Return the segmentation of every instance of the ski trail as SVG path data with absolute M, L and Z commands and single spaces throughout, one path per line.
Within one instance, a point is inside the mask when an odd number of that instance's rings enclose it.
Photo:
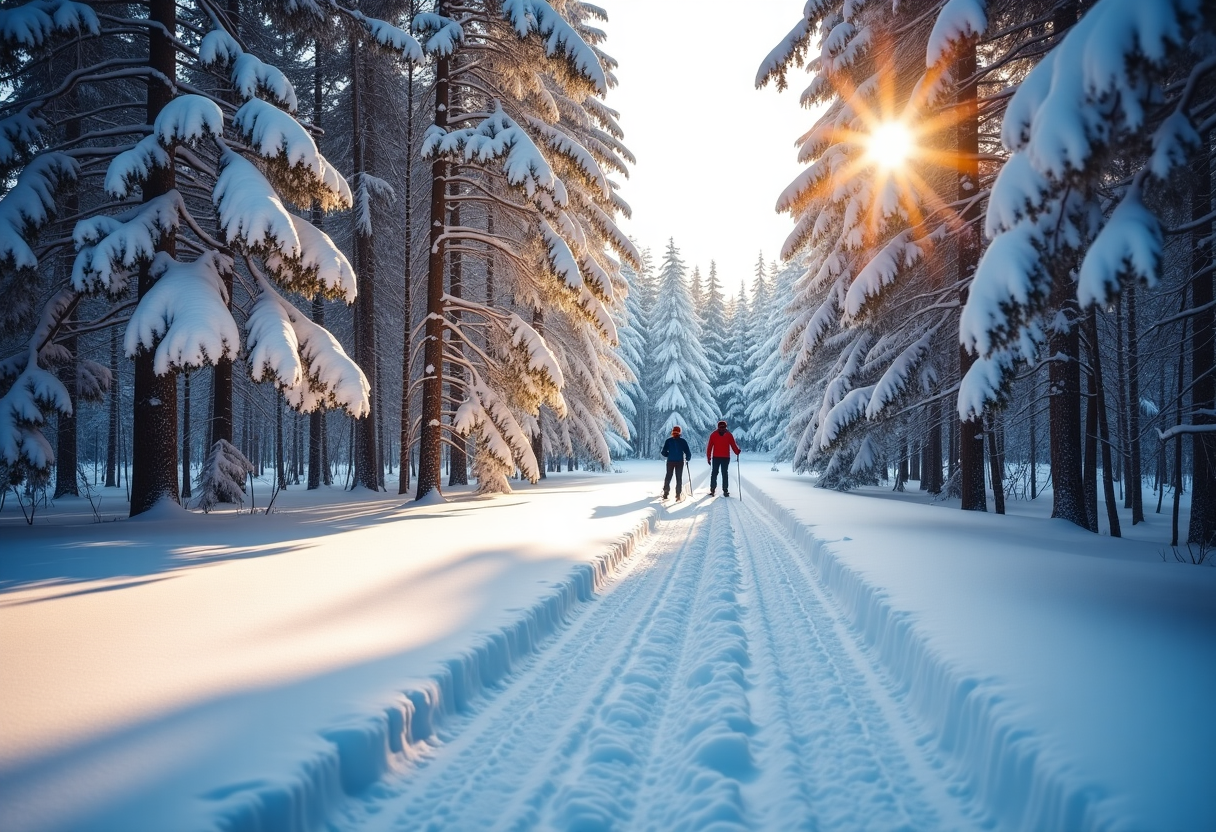
M 346 831 L 478 829 L 515 830 L 777 830 L 907 830 L 976 828 L 920 745 L 897 695 L 878 674 L 816 581 L 813 570 L 772 519 L 745 501 L 690 501 L 664 508 L 658 532 L 645 541 L 609 587 L 521 670 L 446 729 L 443 744 L 347 805 L 329 828 Z

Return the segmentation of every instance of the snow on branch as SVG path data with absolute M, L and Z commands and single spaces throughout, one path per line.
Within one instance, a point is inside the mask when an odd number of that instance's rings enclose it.
M 29 150 L 40 143 L 43 131 L 47 126 L 47 121 L 36 114 L 35 105 L 29 105 L 24 108 L 0 120 L 0 175 L 5 175 L 24 160 Z
M 348 259 L 327 234 L 299 216 L 291 214 L 289 218 L 294 227 L 299 244 L 299 255 L 295 258 L 284 257 L 281 253 L 273 252 L 265 258 L 265 265 L 280 285 L 309 297 L 319 292 L 327 298 L 352 303 L 357 294 L 355 273 Z
M 247 100 L 233 117 L 234 124 L 254 150 L 269 163 L 268 172 L 276 188 L 298 206 L 307 209 L 316 198 L 324 210 L 352 207 L 352 195 L 348 183 L 320 152 L 308 131 L 289 114 L 258 98 Z
M 105 192 L 117 199 L 124 199 L 144 182 L 155 168 L 165 169 L 172 165 L 172 159 L 155 135 L 148 135 L 139 141 L 132 147 L 116 155 L 111 161 L 107 169 L 103 184 Z
M 130 318 L 124 339 L 124 351 L 131 358 L 141 347 L 155 350 L 153 369 L 159 376 L 174 370 L 200 367 L 234 355 L 239 347 L 239 329 L 228 308 L 228 298 L 223 276 L 233 271 L 232 259 L 216 252 L 207 252 L 192 262 L 183 264 L 162 251 L 153 260 L 150 270 L 157 281 L 142 298 Z
M 568 205 L 568 196 L 565 186 L 554 173 L 543 153 L 526 131 L 513 121 L 503 110 L 500 103 L 496 102 L 494 111 L 476 126 L 447 132 L 433 125 L 425 132 L 421 149 L 422 157 L 429 158 L 443 153 L 462 157 L 465 162 L 478 162 L 484 165 L 502 157 L 502 171 L 511 185 L 522 189 L 530 199 L 542 192 L 549 194 L 559 207 Z
M 414 15 L 412 22 L 413 32 L 425 37 L 422 47 L 426 54 L 439 57 L 449 57 L 455 52 L 456 46 L 464 42 L 464 31 L 459 23 L 447 17 L 428 12 Z
M 407 32 L 385 21 L 358 14 L 359 18 L 368 32 L 377 44 L 398 54 L 405 60 L 416 63 L 420 63 L 425 60 L 425 55 L 422 47 L 416 39 Z
M 960 382 L 957 404 L 958 415 L 962 421 L 980 419 L 994 406 L 1002 404 L 1015 374 L 1017 356 L 1011 351 L 999 350 L 977 359 Z
M 1164 238 L 1158 218 L 1142 203 L 1141 183 L 1138 177 L 1113 212 L 1106 225 L 1093 242 L 1086 253 L 1079 272 L 1077 296 L 1082 308 L 1109 303 L 1120 291 L 1124 276 L 1140 281 L 1151 288 L 1157 284 L 1164 242 Z
M 865 313 L 868 301 L 879 296 L 885 288 L 893 284 L 901 272 L 914 266 L 923 255 L 923 249 L 911 241 L 912 232 L 910 228 L 898 234 L 873 257 L 860 271 L 847 292 L 844 307 L 844 321 L 848 324 Z
M 558 128 L 550 125 L 539 119 L 529 116 L 527 122 L 546 139 L 550 147 L 573 162 L 601 191 L 606 198 L 611 191 L 606 175 L 590 152 L 578 142 Z
M 53 332 L 76 304 L 77 294 L 67 288 L 55 294 L 45 306 L 40 320 L 26 346 L 24 355 L 4 362 L 5 370 L 0 379 L 16 375 L 13 383 L 0 398 L 0 467 L 6 469 L 10 481 L 20 482 L 26 479 L 44 480 L 54 462 L 54 455 L 50 444 L 42 433 L 50 411 L 71 416 L 73 405 L 67 390 L 57 377 L 39 364 L 40 353 Z
M 0 66 L 7 68 L 13 65 L 19 52 L 36 50 L 44 46 L 48 40 L 57 35 L 87 34 L 96 35 L 100 32 L 100 24 L 95 12 L 87 5 L 69 0 L 34 0 L 30 2 L 0 10 Z
M 933 330 L 924 334 L 901 352 L 897 358 L 889 365 L 874 388 L 866 409 L 866 418 L 875 419 L 881 415 L 885 407 L 899 398 L 915 375 L 917 369 L 929 354 L 932 343 Z
M 247 323 L 249 363 L 254 381 L 273 380 L 282 391 L 289 404 L 299 412 L 310 412 L 320 407 L 342 407 L 357 419 L 369 413 L 370 386 L 362 371 L 327 330 L 311 321 L 288 302 L 264 279 L 259 279 L 260 292 L 251 310 Z
M 1023 318 L 1044 302 L 1050 290 L 1050 278 L 1045 272 L 1041 257 L 1042 236 L 1037 226 L 1024 222 L 993 240 L 981 259 L 959 322 L 960 343 L 982 357 L 989 355 L 999 345 L 1016 337 Z
M 205 35 L 199 47 L 200 62 L 205 66 L 218 66 L 230 68 L 229 78 L 234 90 L 245 100 L 255 98 L 260 91 L 293 114 L 297 111 L 298 102 L 294 88 L 284 73 L 276 67 L 265 63 L 255 55 L 245 52 L 234 38 L 223 29 L 215 29 Z
M 0 267 L 10 267 L 18 270 L 38 268 L 38 260 L 29 241 L 55 217 L 55 191 L 64 180 L 76 181 L 79 170 L 77 161 L 61 153 L 45 153 L 36 157 L 23 169 L 16 182 L 0 201 Z
M 830 409 L 824 418 L 817 434 L 817 448 L 821 451 L 828 450 L 841 436 L 850 425 L 864 417 L 875 386 L 868 386 L 849 390 L 839 402 Z
M 225 240 L 263 254 L 277 254 L 286 259 L 297 259 L 300 252 L 300 242 L 290 215 L 274 190 L 254 164 L 226 147 L 220 156 L 220 172 L 211 197 L 217 211 L 219 229 Z
M 987 0 L 947 0 L 938 14 L 928 40 L 926 51 L 926 67 L 932 68 L 950 55 L 959 42 L 982 35 L 987 27 Z
M 503 17 L 507 19 L 522 40 L 534 32 L 545 39 L 546 55 L 560 54 L 565 58 L 574 72 L 592 83 L 597 93 L 603 95 L 607 93 L 608 81 L 596 51 L 584 41 L 574 28 L 544 0 L 504 0 L 502 5 Z
M 88 293 L 103 292 L 114 296 L 125 290 L 131 272 L 156 255 L 156 247 L 163 234 L 177 231 L 185 208 L 180 195 L 175 189 L 118 216 L 100 215 L 79 221 L 74 229 L 73 238 L 78 250 L 73 266 L 72 285 L 78 291 Z

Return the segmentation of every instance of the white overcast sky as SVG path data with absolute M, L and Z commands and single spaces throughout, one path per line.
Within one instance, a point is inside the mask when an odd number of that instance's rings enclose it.
M 625 142 L 638 159 L 629 179 L 622 183 L 622 194 L 633 210 L 633 219 L 624 221 L 623 229 L 660 261 L 669 237 L 673 238 L 689 268 L 698 264 L 706 274 L 711 259 L 715 260 L 727 295 L 736 294 L 741 277 L 750 278 L 760 250 L 768 262 L 776 258 L 793 221 L 773 210 L 779 194 L 799 172 L 794 141 L 812 125 L 812 115 L 799 107 L 798 96 L 810 78 L 800 71 L 790 74 L 791 87 L 778 95 L 771 86 L 756 91 L 753 79 L 762 60 L 800 18 L 804 0 L 599 0 L 609 13 L 605 50 L 619 61 L 618 84 L 605 101 L 620 113 Z

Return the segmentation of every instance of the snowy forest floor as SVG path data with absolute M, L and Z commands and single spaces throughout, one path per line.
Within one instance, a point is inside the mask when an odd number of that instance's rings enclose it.
M 1208 829 L 1216 825 L 1216 798 L 1206 786 L 1216 757 L 1216 721 L 1206 699 L 1216 682 L 1216 570 L 1162 560 L 1161 515 L 1123 541 L 1096 536 L 1043 517 L 1045 502 L 1013 503 L 1010 517 L 964 514 L 908 494 L 824 492 L 802 477 L 744 467 L 743 500 L 708 499 L 703 468 L 693 500 L 657 502 L 658 463 L 631 461 L 625 474 L 560 474 L 508 496 L 484 499 L 456 491 L 446 506 L 410 506 L 397 496 L 288 489 L 271 516 L 169 512 L 134 521 L 93 523 L 85 501 L 61 501 L 28 527 L 10 500 L 0 518 L 0 829 L 17 830 L 336 829 L 704 829 L 916 829 L 1017 828 Z

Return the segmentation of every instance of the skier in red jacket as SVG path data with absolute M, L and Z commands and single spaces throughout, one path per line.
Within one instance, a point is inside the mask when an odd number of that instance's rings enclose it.
M 729 497 L 729 488 L 728 469 L 731 450 L 738 457 L 740 450 L 733 436 L 727 429 L 727 423 L 724 419 L 718 422 L 717 430 L 710 434 L 706 447 L 707 464 L 711 464 L 710 496 L 714 496 L 719 470 L 721 470 L 724 496 Z

